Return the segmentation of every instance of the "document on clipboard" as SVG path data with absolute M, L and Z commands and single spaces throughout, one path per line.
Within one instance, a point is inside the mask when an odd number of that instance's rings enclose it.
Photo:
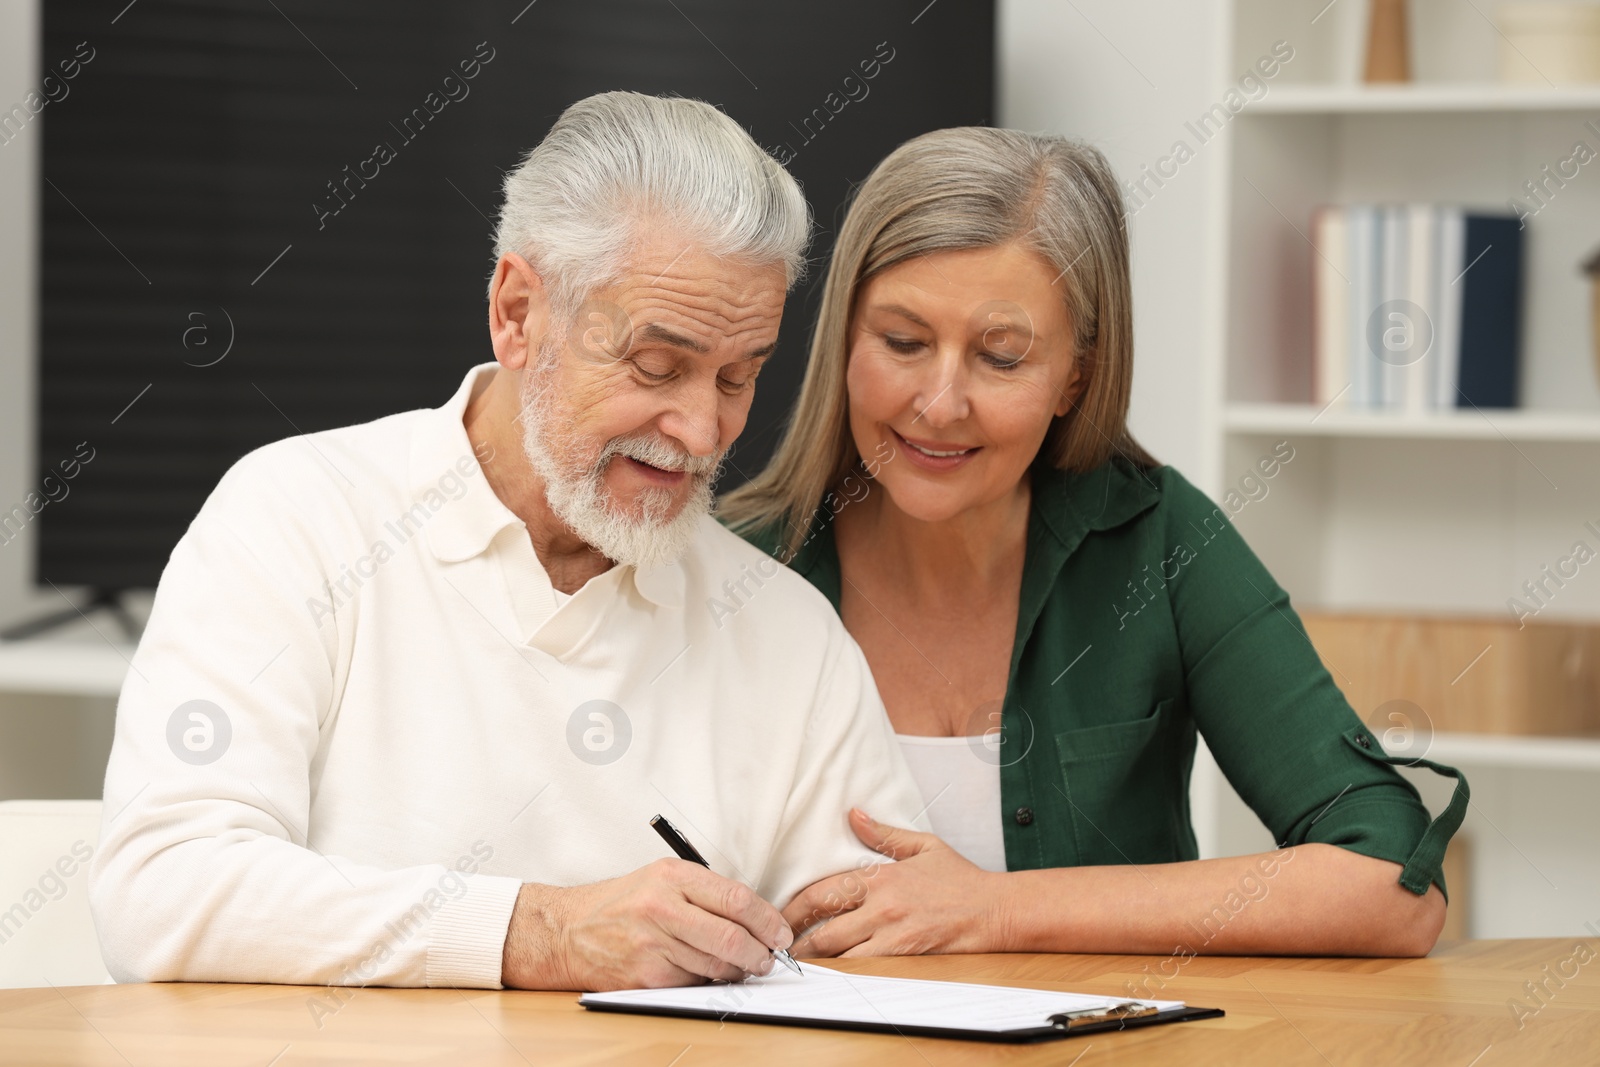
M 1032 1041 L 1141 1026 L 1223 1016 L 1222 1010 L 1189 1006 L 1185 1002 L 1097 996 L 1035 989 L 860 975 L 806 963 L 803 977 L 777 967 L 768 975 L 738 983 L 715 983 L 699 986 L 583 994 L 579 1004 L 590 1010 L 715 1019 L 720 1021 L 774 1024 L 1006 1042 Z

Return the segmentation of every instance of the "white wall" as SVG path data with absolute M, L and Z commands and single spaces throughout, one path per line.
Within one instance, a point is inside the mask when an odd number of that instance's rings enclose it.
M 1131 4 L 1121 0 L 999 0 L 999 122 L 1008 127 L 1067 135 L 1088 142 L 1103 151 L 1121 178 L 1128 179 L 1169 153 L 1175 140 L 1189 137 L 1183 126 L 1215 101 L 1237 73 L 1226 70 L 1231 31 L 1227 4 L 1216 0 L 1161 0 Z M 1207 366 L 1220 358 L 1222 234 L 1214 205 L 1226 184 L 1226 144 L 1219 138 L 1206 144 L 1131 217 L 1136 356 L 1131 422 L 1135 435 L 1159 459 L 1173 465 L 1201 487 L 1214 493 L 1220 476 L 1215 413 L 1221 400 Z

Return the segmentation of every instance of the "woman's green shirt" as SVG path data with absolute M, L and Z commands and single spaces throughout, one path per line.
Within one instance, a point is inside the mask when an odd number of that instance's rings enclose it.
M 977 732 L 1000 725 L 999 744 L 974 741 L 974 755 L 999 763 L 1005 850 L 1009 869 L 1183 861 L 1198 858 L 1189 805 L 1189 784 L 1198 731 L 1231 784 L 1283 847 L 1319 841 L 1401 864 L 1400 883 L 1415 894 L 1439 883 L 1446 844 L 1465 816 L 1469 788 L 1458 770 L 1411 756 L 1388 756 L 1348 703 L 1314 650 L 1286 594 L 1239 535 L 1227 514 L 1171 467 L 1140 470 L 1119 457 L 1085 473 L 1070 473 L 1036 462 L 1031 469 L 1032 491 L 1019 610 L 1003 705 L 973 709 Z M 829 507 L 822 507 L 805 543 L 788 563 L 839 607 L 841 575 Z M 1391 765 L 1419 765 L 1457 779 L 1453 799 L 1432 821 L 1416 790 Z M 771 529 L 745 536 L 775 556 L 779 540 Z

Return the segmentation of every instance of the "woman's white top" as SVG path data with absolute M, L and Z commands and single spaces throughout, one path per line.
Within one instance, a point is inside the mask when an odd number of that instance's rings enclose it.
M 927 807 L 926 812 L 933 833 L 978 867 L 999 873 L 1007 870 L 1003 837 L 999 764 L 995 750 L 981 737 L 938 737 L 895 734 Z

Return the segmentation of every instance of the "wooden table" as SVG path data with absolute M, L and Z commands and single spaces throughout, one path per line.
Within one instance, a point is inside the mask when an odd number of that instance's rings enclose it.
M 1055 1063 L 1168 1065 L 1297 1064 L 1328 1067 L 1410 1064 L 1492 1067 L 1507 1064 L 1589 1064 L 1600 1060 L 1600 954 L 1559 985 L 1546 976 L 1571 971 L 1576 939 L 1445 942 L 1421 960 L 1188 958 L 1158 995 L 1225 1009 L 1225 1018 L 1020 1046 L 593 1013 L 578 1008 L 575 994 L 458 990 L 329 989 L 264 985 L 161 984 L 0 990 L 0 1064 L 172 1065 L 421 1064 L 632 1064 L 641 1067 L 698 1067 L 713 1064 L 803 1064 L 814 1067 Z M 867 973 L 1051 987 L 1110 995 L 1125 994 L 1124 983 L 1161 970 L 1162 957 L 990 955 L 835 961 L 840 968 Z M 1548 984 L 1543 1006 L 1530 998 L 1524 982 Z M 1525 1005 L 1519 1027 L 1511 1002 Z

